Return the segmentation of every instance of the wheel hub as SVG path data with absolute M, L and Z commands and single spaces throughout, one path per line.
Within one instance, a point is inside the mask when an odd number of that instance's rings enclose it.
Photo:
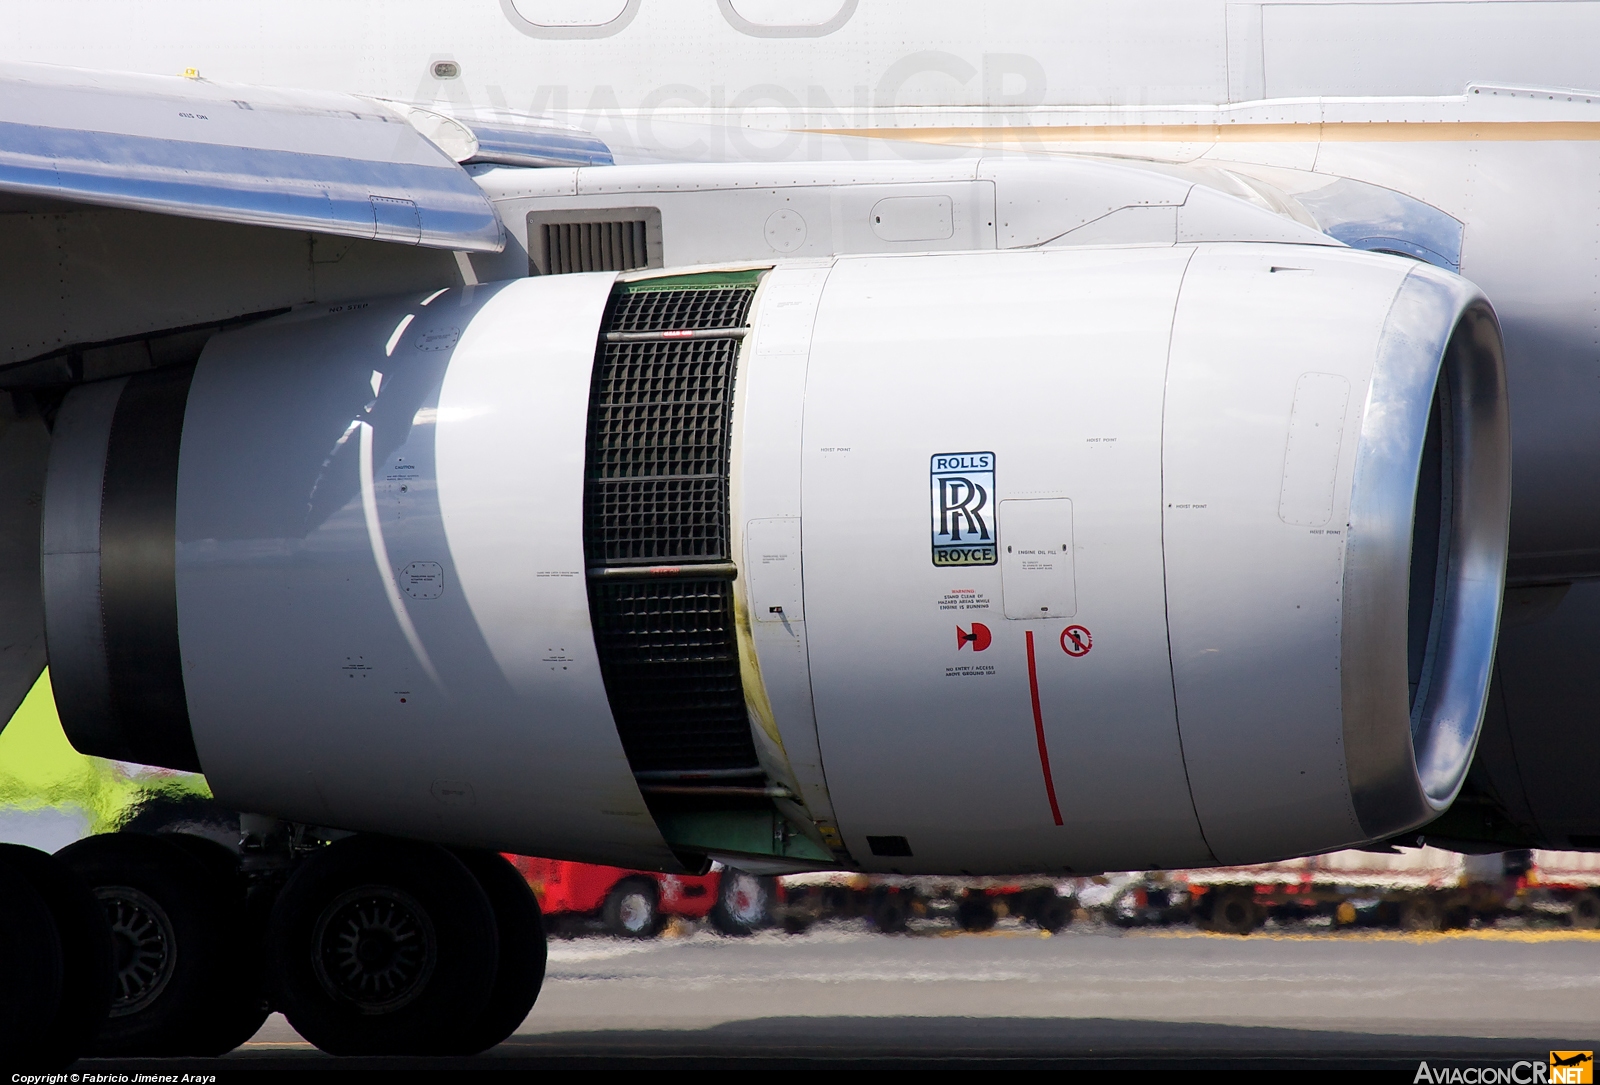
M 94 889 L 112 930 L 115 958 L 115 987 L 110 1016 L 121 1017 L 137 1013 L 156 1000 L 167 986 L 175 970 L 177 958 L 177 942 L 169 919 L 164 909 L 145 893 L 128 886 L 102 886 Z
M 622 926 L 631 933 L 638 933 L 644 931 L 653 919 L 651 902 L 642 893 L 634 892 L 622 897 L 619 908 L 619 916 Z
M 437 942 L 434 928 L 425 909 L 412 896 L 392 887 L 366 885 L 338 896 L 320 915 L 313 937 L 315 972 L 327 993 L 365 1013 L 389 1013 L 413 1001 L 426 987 L 436 964 Z
M 754 925 L 762 919 L 762 893 L 758 882 L 752 875 L 740 874 L 733 879 L 733 884 L 726 896 L 727 910 L 732 918 L 744 925 Z

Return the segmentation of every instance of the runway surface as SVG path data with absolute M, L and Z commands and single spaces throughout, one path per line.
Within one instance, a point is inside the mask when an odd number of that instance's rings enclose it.
M 1384 1070 L 1411 1080 L 1419 1059 L 1464 1065 L 1507 1065 L 1518 1059 L 1544 1059 L 1550 1049 L 1592 1048 L 1600 1034 L 1600 932 L 1492 930 L 1431 935 L 1260 932 L 1245 938 L 1180 931 L 1121 931 L 1100 926 L 1073 928 L 1053 937 L 1019 926 L 976 935 L 934 930 L 885 937 L 855 923 L 835 923 L 796 936 L 773 932 L 732 940 L 702 930 L 645 943 L 589 938 L 552 941 L 547 984 L 534 1011 L 512 1040 L 473 1060 L 330 1060 L 308 1046 L 276 1015 L 252 1041 L 223 1060 L 183 1062 L 225 1080 L 266 1070 L 494 1070 L 575 1068 L 667 1058 L 698 1064 L 921 1064 L 998 1060 L 1127 1068 Z M 128 1071 L 159 1066 L 148 1060 L 86 1060 L 75 1069 Z

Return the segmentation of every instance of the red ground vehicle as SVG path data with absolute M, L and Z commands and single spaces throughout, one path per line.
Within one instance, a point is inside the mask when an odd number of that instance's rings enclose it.
M 744 935 L 769 924 L 778 894 L 777 881 L 729 868 L 718 868 L 703 876 L 675 875 L 515 855 L 506 856 L 534 889 L 544 915 L 560 923 L 565 918 L 598 919 L 606 932 L 623 937 L 654 938 L 667 917 L 708 918 L 723 934 Z

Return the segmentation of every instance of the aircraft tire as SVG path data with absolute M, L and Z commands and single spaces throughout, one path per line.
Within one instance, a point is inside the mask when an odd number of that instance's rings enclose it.
M 288 881 L 274 905 L 268 929 L 267 954 L 276 1005 L 305 1039 L 331 1055 L 446 1054 L 458 1050 L 488 1007 L 500 956 L 495 913 L 485 892 L 463 862 L 441 846 L 370 836 L 353 836 L 328 846 L 306 860 Z
M 499 956 L 494 985 L 488 1005 L 460 1044 L 458 1054 L 475 1054 L 495 1046 L 507 1039 L 525 1021 L 541 990 L 547 963 L 547 940 L 537 899 L 524 877 L 497 852 L 460 849 L 454 853 L 465 864 L 487 896 L 494 913 L 499 943 Z
M 657 887 L 652 879 L 640 877 L 630 877 L 618 882 L 609 893 L 602 907 L 602 922 L 607 933 L 617 937 L 647 939 L 657 936 L 662 924 Z
M 64 971 L 62 946 L 58 928 L 43 894 L 34 889 L 33 881 L 12 865 L 0 859 L 0 960 L 5 960 L 6 972 L 0 979 L 0 1049 L 8 1053 L 19 1066 L 37 1066 L 39 1070 L 55 1069 L 46 1053 L 37 1047 L 36 1040 L 56 1017 L 62 1002 Z
M 25 1045 L 41 1068 L 62 1069 L 88 1050 L 107 1020 L 113 992 L 113 948 L 111 931 L 104 913 L 88 886 L 69 868 L 42 851 L 15 844 L 0 844 L 0 860 L 29 883 L 48 909 L 58 935 L 61 974 L 59 1000 L 53 1017 L 29 1037 Z
M 203 1046 L 219 1055 L 233 1050 L 254 1036 L 270 1014 L 265 991 L 263 949 L 266 919 L 265 910 L 248 899 L 246 885 L 239 872 L 239 856 L 213 839 L 183 832 L 161 833 L 161 838 L 177 846 L 207 868 L 214 883 L 227 899 L 230 914 L 231 948 L 234 961 L 226 988 L 218 991 L 219 1006 L 214 1025 Z
M 63 849 L 57 856 L 82 878 L 99 901 L 111 928 L 115 949 L 114 982 L 110 1016 L 90 1052 L 105 1056 L 214 1056 L 227 1050 L 222 1039 L 235 1006 L 236 964 L 232 935 L 237 910 L 210 870 L 181 847 L 158 835 L 115 833 L 89 837 Z

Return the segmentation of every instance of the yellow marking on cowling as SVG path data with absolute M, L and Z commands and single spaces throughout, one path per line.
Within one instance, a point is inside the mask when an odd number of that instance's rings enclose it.
M 1303 122 L 1179 124 L 1043 124 L 1035 126 L 962 126 L 875 128 L 809 129 L 809 133 L 937 144 L 1002 143 L 1110 143 L 1143 142 L 1188 143 L 1545 142 L 1600 141 L 1600 121 L 1309 121 Z

